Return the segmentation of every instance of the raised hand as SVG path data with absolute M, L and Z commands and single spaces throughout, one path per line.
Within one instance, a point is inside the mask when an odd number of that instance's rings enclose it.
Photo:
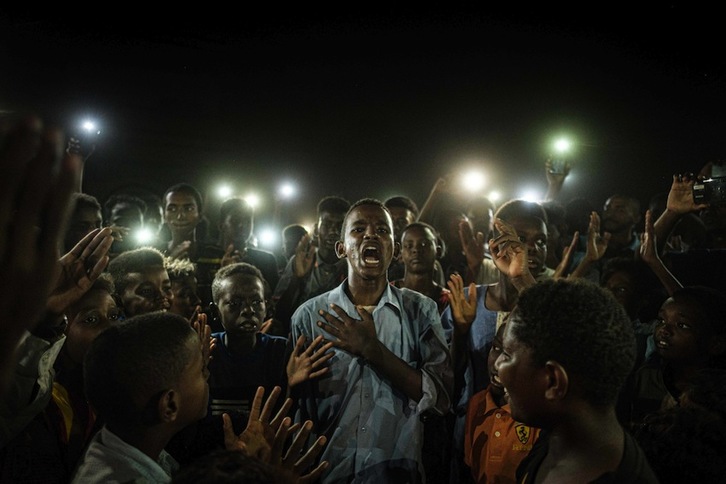
M 90 288 L 106 267 L 109 261 L 108 252 L 113 241 L 112 232 L 110 228 L 92 230 L 66 254 L 59 260 L 60 272 L 57 282 L 46 303 L 46 308 L 53 313 L 61 314 L 72 304 L 78 301 Z
M 462 220 L 459 224 L 459 234 L 462 246 L 467 260 L 467 264 L 470 270 L 475 274 L 479 272 L 485 252 L 484 235 L 479 231 L 475 236 L 468 221 Z
M 494 222 L 495 230 L 501 234 L 489 241 L 489 247 L 495 264 L 499 271 L 506 275 L 516 288 L 520 291 L 536 282 L 529 269 L 528 254 L 528 249 L 519 237 L 514 227 L 498 218 Z
M 476 315 L 477 301 L 477 289 L 474 283 L 469 284 L 469 292 L 467 297 L 464 291 L 464 283 L 462 277 L 457 274 L 452 274 L 447 284 L 451 292 L 450 300 L 450 304 L 454 326 L 454 331 L 458 334 L 468 334 Z
M 607 232 L 600 234 L 600 218 L 596 211 L 591 212 L 588 228 L 588 239 L 585 256 L 586 259 L 592 262 L 596 261 L 602 258 L 607 249 L 611 234 Z
M 206 366 L 212 358 L 211 354 L 216 347 L 216 339 L 211 337 L 211 328 L 207 323 L 207 315 L 201 312 L 201 307 L 198 305 L 191 319 L 190 323 L 197 334 L 199 338 L 205 363 Z
M 329 465 L 328 461 L 323 461 L 307 474 L 302 475 L 313 463 L 324 447 L 327 441 L 326 437 L 321 436 L 303 453 L 305 444 L 313 427 L 313 422 L 309 420 L 304 423 L 283 456 L 285 445 L 290 435 L 300 425 L 291 426 L 290 418 L 285 418 L 275 437 L 271 453 L 270 464 L 283 470 L 292 477 L 294 481 L 303 484 L 317 481 Z
M 656 264 L 662 264 L 656 248 L 656 240 L 651 211 L 647 209 L 645 216 L 645 229 L 641 237 L 641 242 L 639 252 L 640 257 L 644 262 L 650 266 Z
M 553 279 L 566 278 L 566 273 L 572 259 L 579 237 L 579 231 L 575 231 L 571 242 L 568 246 L 563 249 L 562 258 L 557 266 L 553 275 Z
M 264 395 L 264 387 L 258 387 L 253 401 L 246 428 L 241 434 L 235 435 L 231 419 L 228 414 L 223 414 L 223 425 L 225 446 L 227 450 L 240 450 L 251 456 L 269 463 L 275 436 L 283 421 L 292 406 L 292 400 L 288 398 L 274 418 L 270 421 L 270 416 L 281 391 L 281 387 L 276 387 L 272 390 L 263 407 L 262 402 Z
M 236 263 L 240 262 L 242 260 L 243 254 L 241 254 L 239 250 L 235 249 L 234 244 L 229 244 L 227 247 L 225 252 L 221 260 L 220 265 L 222 267 Z
M 666 209 L 677 214 L 683 214 L 703 209 L 709 205 L 703 204 L 696 204 L 693 198 L 693 186 L 696 180 L 694 174 L 677 174 L 673 176 L 673 181 L 667 198 Z
M 293 268 L 295 276 L 299 278 L 305 277 L 312 269 L 315 261 L 315 246 L 310 235 L 306 233 L 301 239 L 296 248 L 294 266 Z
M 334 346 L 354 355 L 366 358 L 370 351 L 374 351 L 379 341 L 375 328 L 375 324 L 371 314 L 363 308 L 358 306 L 356 308 L 362 319 L 358 320 L 352 318 L 346 314 L 344 310 L 335 304 L 331 304 L 331 308 L 337 315 L 337 317 L 330 313 L 322 310 L 318 312 L 326 321 L 318 321 L 318 326 L 333 337 L 332 342 Z
M 191 247 L 192 242 L 187 240 L 182 242 L 171 248 L 169 252 L 168 257 L 175 259 L 184 259 L 189 257 L 189 251 Z
M 287 363 L 287 375 L 289 387 L 293 387 L 298 384 L 308 380 L 316 378 L 328 372 L 329 368 L 326 364 L 335 354 L 329 351 L 333 346 L 333 342 L 325 342 L 322 335 L 316 337 L 308 347 L 304 348 L 306 338 L 302 334 L 297 340 L 295 347 Z

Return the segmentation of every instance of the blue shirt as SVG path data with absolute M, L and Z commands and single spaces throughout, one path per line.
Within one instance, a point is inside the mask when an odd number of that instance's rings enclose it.
M 423 398 L 417 403 L 381 376 L 364 359 L 338 349 L 329 363 L 330 371 L 322 377 L 301 386 L 297 421 L 314 420 L 314 434 L 327 436 L 328 442 L 321 458 L 331 463 L 323 478 L 323 482 L 373 482 L 377 483 L 422 482 L 423 468 L 420 457 L 423 425 L 420 418 L 422 412 L 431 411 L 443 414 L 450 409 L 450 394 L 453 377 L 450 358 L 435 302 L 416 292 L 387 285 L 382 297 L 372 312 L 378 339 L 391 351 L 413 368 L 421 371 Z M 320 319 L 319 310 L 330 311 L 330 303 L 338 305 L 352 318 L 359 320 L 360 316 L 345 292 L 347 281 L 335 289 L 308 301 L 295 312 L 292 319 L 292 341 L 304 334 L 309 342 L 320 334 L 330 340 L 330 335 L 316 326 Z

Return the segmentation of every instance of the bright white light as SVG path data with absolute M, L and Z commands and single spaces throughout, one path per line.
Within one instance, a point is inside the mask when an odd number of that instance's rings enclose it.
M 250 193 L 245 197 L 245 201 L 254 209 L 259 205 L 260 201 L 260 200 L 259 196 L 253 193 Z
M 472 192 L 476 192 L 482 189 L 485 183 L 485 177 L 481 172 L 477 171 L 471 171 L 466 173 L 462 177 L 462 183 L 465 189 Z
M 502 196 L 500 192 L 495 190 L 490 192 L 487 196 L 487 197 L 491 202 L 495 203 L 501 200 Z
M 555 150 L 559 153 L 565 153 L 570 150 L 571 146 L 571 142 L 568 139 L 564 138 L 560 138 L 555 142 L 554 146 Z
M 82 128 L 86 131 L 90 133 L 95 132 L 95 134 L 100 134 L 100 130 L 98 130 L 96 125 L 93 121 L 87 120 L 82 123 Z
M 228 185 L 222 185 L 218 187 L 217 191 L 218 195 L 220 198 L 225 199 L 229 198 L 232 194 L 232 188 Z
M 153 242 L 155 238 L 152 230 L 147 228 L 143 228 L 136 231 L 135 236 L 137 243 L 142 244 L 149 244 Z
M 519 198 L 531 202 L 538 202 L 542 201 L 542 197 L 540 193 L 536 190 L 532 189 L 527 189 L 520 193 Z
M 287 199 L 288 199 L 294 196 L 296 191 L 294 186 L 290 183 L 285 183 L 279 187 L 279 194 L 282 198 Z
M 276 231 L 270 228 L 264 228 L 259 231 L 258 238 L 259 244 L 264 247 L 273 248 L 277 242 L 278 238 Z

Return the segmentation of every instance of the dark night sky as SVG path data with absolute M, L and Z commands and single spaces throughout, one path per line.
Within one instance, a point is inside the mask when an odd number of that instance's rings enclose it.
M 489 173 L 493 185 L 513 197 L 519 185 L 545 186 L 543 165 L 551 139 L 559 133 L 568 133 L 580 144 L 563 197 L 586 196 L 599 205 L 607 194 L 617 191 L 632 193 L 646 202 L 653 193 L 666 190 L 673 171 L 697 171 L 704 162 L 724 157 L 726 90 L 722 31 L 715 8 L 676 2 L 652 2 L 634 11 L 631 4 L 589 3 L 587 9 L 552 8 L 488 9 L 472 3 L 444 12 L 417 12 L 399 3 L 365 11 L 275 10 L 201 13 L 194 18 L 153 20 L 141 14 L 108 12 L 97 18 L 71 21 L 67 14 L 0 12 L 0 111 L 34 111 L 69 126 L 84 114 L 96 115 L 102 121 L 103 137 L 87 168 L 85 190 L 102 198 L 122 184 L 137 183 L 158 191 L 175 182 L 191 181 L 205 191 L 226 178 L 241 190 L 253 187 L 270 192 L 282 178 L 297 180 L 303 191 L 287 221 L 312 210 L 319 197 L 336 193 L 352 200 L 367 196 L 410 195 L 421 205 L 437 176 L 475 162 Z

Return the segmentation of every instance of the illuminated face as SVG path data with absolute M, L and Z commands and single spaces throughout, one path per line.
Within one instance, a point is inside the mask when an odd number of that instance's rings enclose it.
M 528 251 L 528 263 L 530 271 L 535 277 L 541 273 L 546 269 L 545 263 L 547 255 L 547 231 L 545 223 L 536 217 L 523 217 L 521 218 L 514 218 L 509 222 L 516 231 L 521 241 L 526 244 Z
M 333 213 L 325 211 L 321 213 L 318 222 L 318 247 L 323 248 L 334 252 L 336 243 L 340 240 L 340 232 L 345 214 L 343 213 Z
M 230 336 L 252 336 L 259 331 L 266 315 L 266 302 L 264 294 L 264 284 L 258 277 L 246 274 L 234 274 L 222 280 L 217 303 L 224 328 Z
M 387 278 L 387 270 L 394 256 L 398 251 L 398 244 L 394 242 L 392 221 L 388 212 L 377 205 L 360 205 L 350 212 L 345 221 L 344 241 L 338 243 L 336 249 L 338 256 L 347 258 L 349 267 L 349 277 L 357 277 L 364 280 Z
M 103 331 L 119 320 L 120 311 L 111 295 L 104 289 L 91 289 L 80 300 L 71 306 L 67 312 L 69 322 L 66 331 L 66 338 L 64 349 L 75 363 L 82 364 L 85 355 L 94 339 Z
M 404 228 L 416 220 L 415 214 L 410 210 L 403 207 L 388 207 L 393 220 L 395 241 L 400 241 Z
M 437 242 L 436 237 L 430 229 L 414 226 L 404 232 L 401 247 L 401 259 L 403 262 L 407 273 L 418 274 L 425 274 L 433 272 L 437 253 Z
M 150 267 L 141 272 L 131 273 L 127 275 L 128 283 L 121 297 L 125 316 L 129 317 L 161 310 L 168 310 L 173 296 L 171 289 L 171 284 L 166 269 L 162 267 Z
M 197 294 L 197 278 L 190 276 L 171 282 L 171 291 L 173 295 L 169 312 L 180 315 L 186 319 L 190 319 L 193 315 L 197 307 L 201 302 Z
M 481 232 L 487 241 L 489 235 L 493 229 L 493 211 L 491 207 L 487 206 L 476 206 L 478 207 L 473 207 L 468 211 L 467 216 L 471 223 L 475 234 Z
M 201 219 L 201 215 L 196 200 L 194 196 L 185 192 L 171 192 L 166 196 L 165 203 L 164 219 L 173 235 L 181 237 L 189 236 L 194 230 Z

